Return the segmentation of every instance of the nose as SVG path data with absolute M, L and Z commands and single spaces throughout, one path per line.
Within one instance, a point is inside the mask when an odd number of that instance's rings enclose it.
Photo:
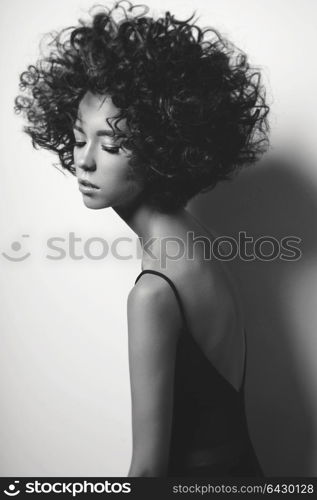
M 83 149 L 78 156 L 76 160 L 76 166 L 82 170 L 87 171 L 92 171 L 96 169 L 96 164 L 90 149 Z

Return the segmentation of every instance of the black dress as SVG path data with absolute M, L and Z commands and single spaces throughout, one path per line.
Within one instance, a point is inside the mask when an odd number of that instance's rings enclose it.
M 243 379 L 239 392 L 215 369 L 198 345 L 188 329 L 183 306 L 180 296 L 173 282 L 167 276 L 160 272 L 152 270 L 143 270 L 136 279 L 135 284 L 144 273 L 151 273 L 161 276 L 170 284 L 177 298 L 181 311 L 184 325 L 178 343 L 175 365 L 173 416 L 168 469 L 167 476 L 172 477 L 264 477 L 249 436 L 245 411 L 244 392 L 246 365 L 246 354 L 245 352 Z

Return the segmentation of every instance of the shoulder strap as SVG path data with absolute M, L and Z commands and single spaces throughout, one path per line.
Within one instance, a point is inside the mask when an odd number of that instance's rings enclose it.
M 155 274 L 162 277 L 163 278 L 167 281 L 173 290 L 179 305 L 181 313 L 184 323 L 185 327 L 187 325 L 185 313 L 183 305 L 179 294 L 176 287 L 170 278 L 169 278 L 164 274 L 158 271 L 154 270 L 146 269 L 141 272 L 137 277 L 135 281 L 135 284 L 143 274 L 148 273 Z
M 242 381 L 240 389 L 240 392 L 244 391 L 245 382 L 246 372 L 247 354 L 247 338 L 246 331 L 244 328 L 245 351 L 244 349 L 244 364 Z
M 148 273 L 155 274 L 165 279 L 170 285 L 173 290 L 179 305 L 181 313 L 184 323 L 185 327 L 187 328 L 186 318 L 183 305 L 179 294 L 176 287 L 170 278 L 169 278 L 164 274 L 155 270 L 145 269 L 136 277 L 135 284 L 143 274 Z M 244 360 L 244 364 L 242 380 L 240 390 L 239 392 L 243 393 L 244 391 L 246 373 L 247 351 L 247 338 L 245 329 L 244 328 L 245 349 Z

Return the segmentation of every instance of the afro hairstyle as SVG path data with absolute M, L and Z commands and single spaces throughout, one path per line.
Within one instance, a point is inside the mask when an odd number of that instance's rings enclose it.
M 195 13 L 188 20 L 178 20 L 168 11 L 156 19 L 148 15 L 149 10 L 146 6 L 134 5 L 125 0 L 121 0 L 109 7 L 95 6 L 90 10 L 88 21 L 79 20 L 77 26 L 50 33 L 45 55 L 41 51 L 41 57 L 20 75 L 20 93 L 15 100 L 15 111 L 22 114 L 28 123 L 23 129 L 31 137 L 33 146 L 48 149 L 58 155 L 62 169 L 76 175 L 73 156 L 74 140 L 73 128 L 77 115 L 79 103 L 87 91 L 97 94 L 109 95 L 119 112 L 107 121 L 114 133 L 121 137 L 121 146 L 128 152 L 130 171 L 144 180 L 144 197 L 159 210 L 169 212 L 184 206 L 195 195 L 213 188 L 219 181 L 230 179 L 242 166 L 256 162 L 267 149 L 269 125 L 267 119 L 268 107 L 259 69 L 252 68 L 245 53 L 224 37 L 214 28 L 200 28 L 193 20 Z M 118 125 L 123 118 L 127 126 L 124 133 Z

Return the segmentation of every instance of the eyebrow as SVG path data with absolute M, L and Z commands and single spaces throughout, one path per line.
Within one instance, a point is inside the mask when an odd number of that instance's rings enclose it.
M 108 130 L 100 130 L 96 132 L 96 135 L 99 136 L 109 136 L 114 137 L 115 135 L 112 131 Z
M 107 136 L 114 137 L 115 135 L 111 130 L 107 130 L 105 129 L 103 130 L 98 130 L 96 133 L 97 136 Z M 75 124 L 73 128 L 84 134 L 85 134 L 84 130 L 79 126 Z

